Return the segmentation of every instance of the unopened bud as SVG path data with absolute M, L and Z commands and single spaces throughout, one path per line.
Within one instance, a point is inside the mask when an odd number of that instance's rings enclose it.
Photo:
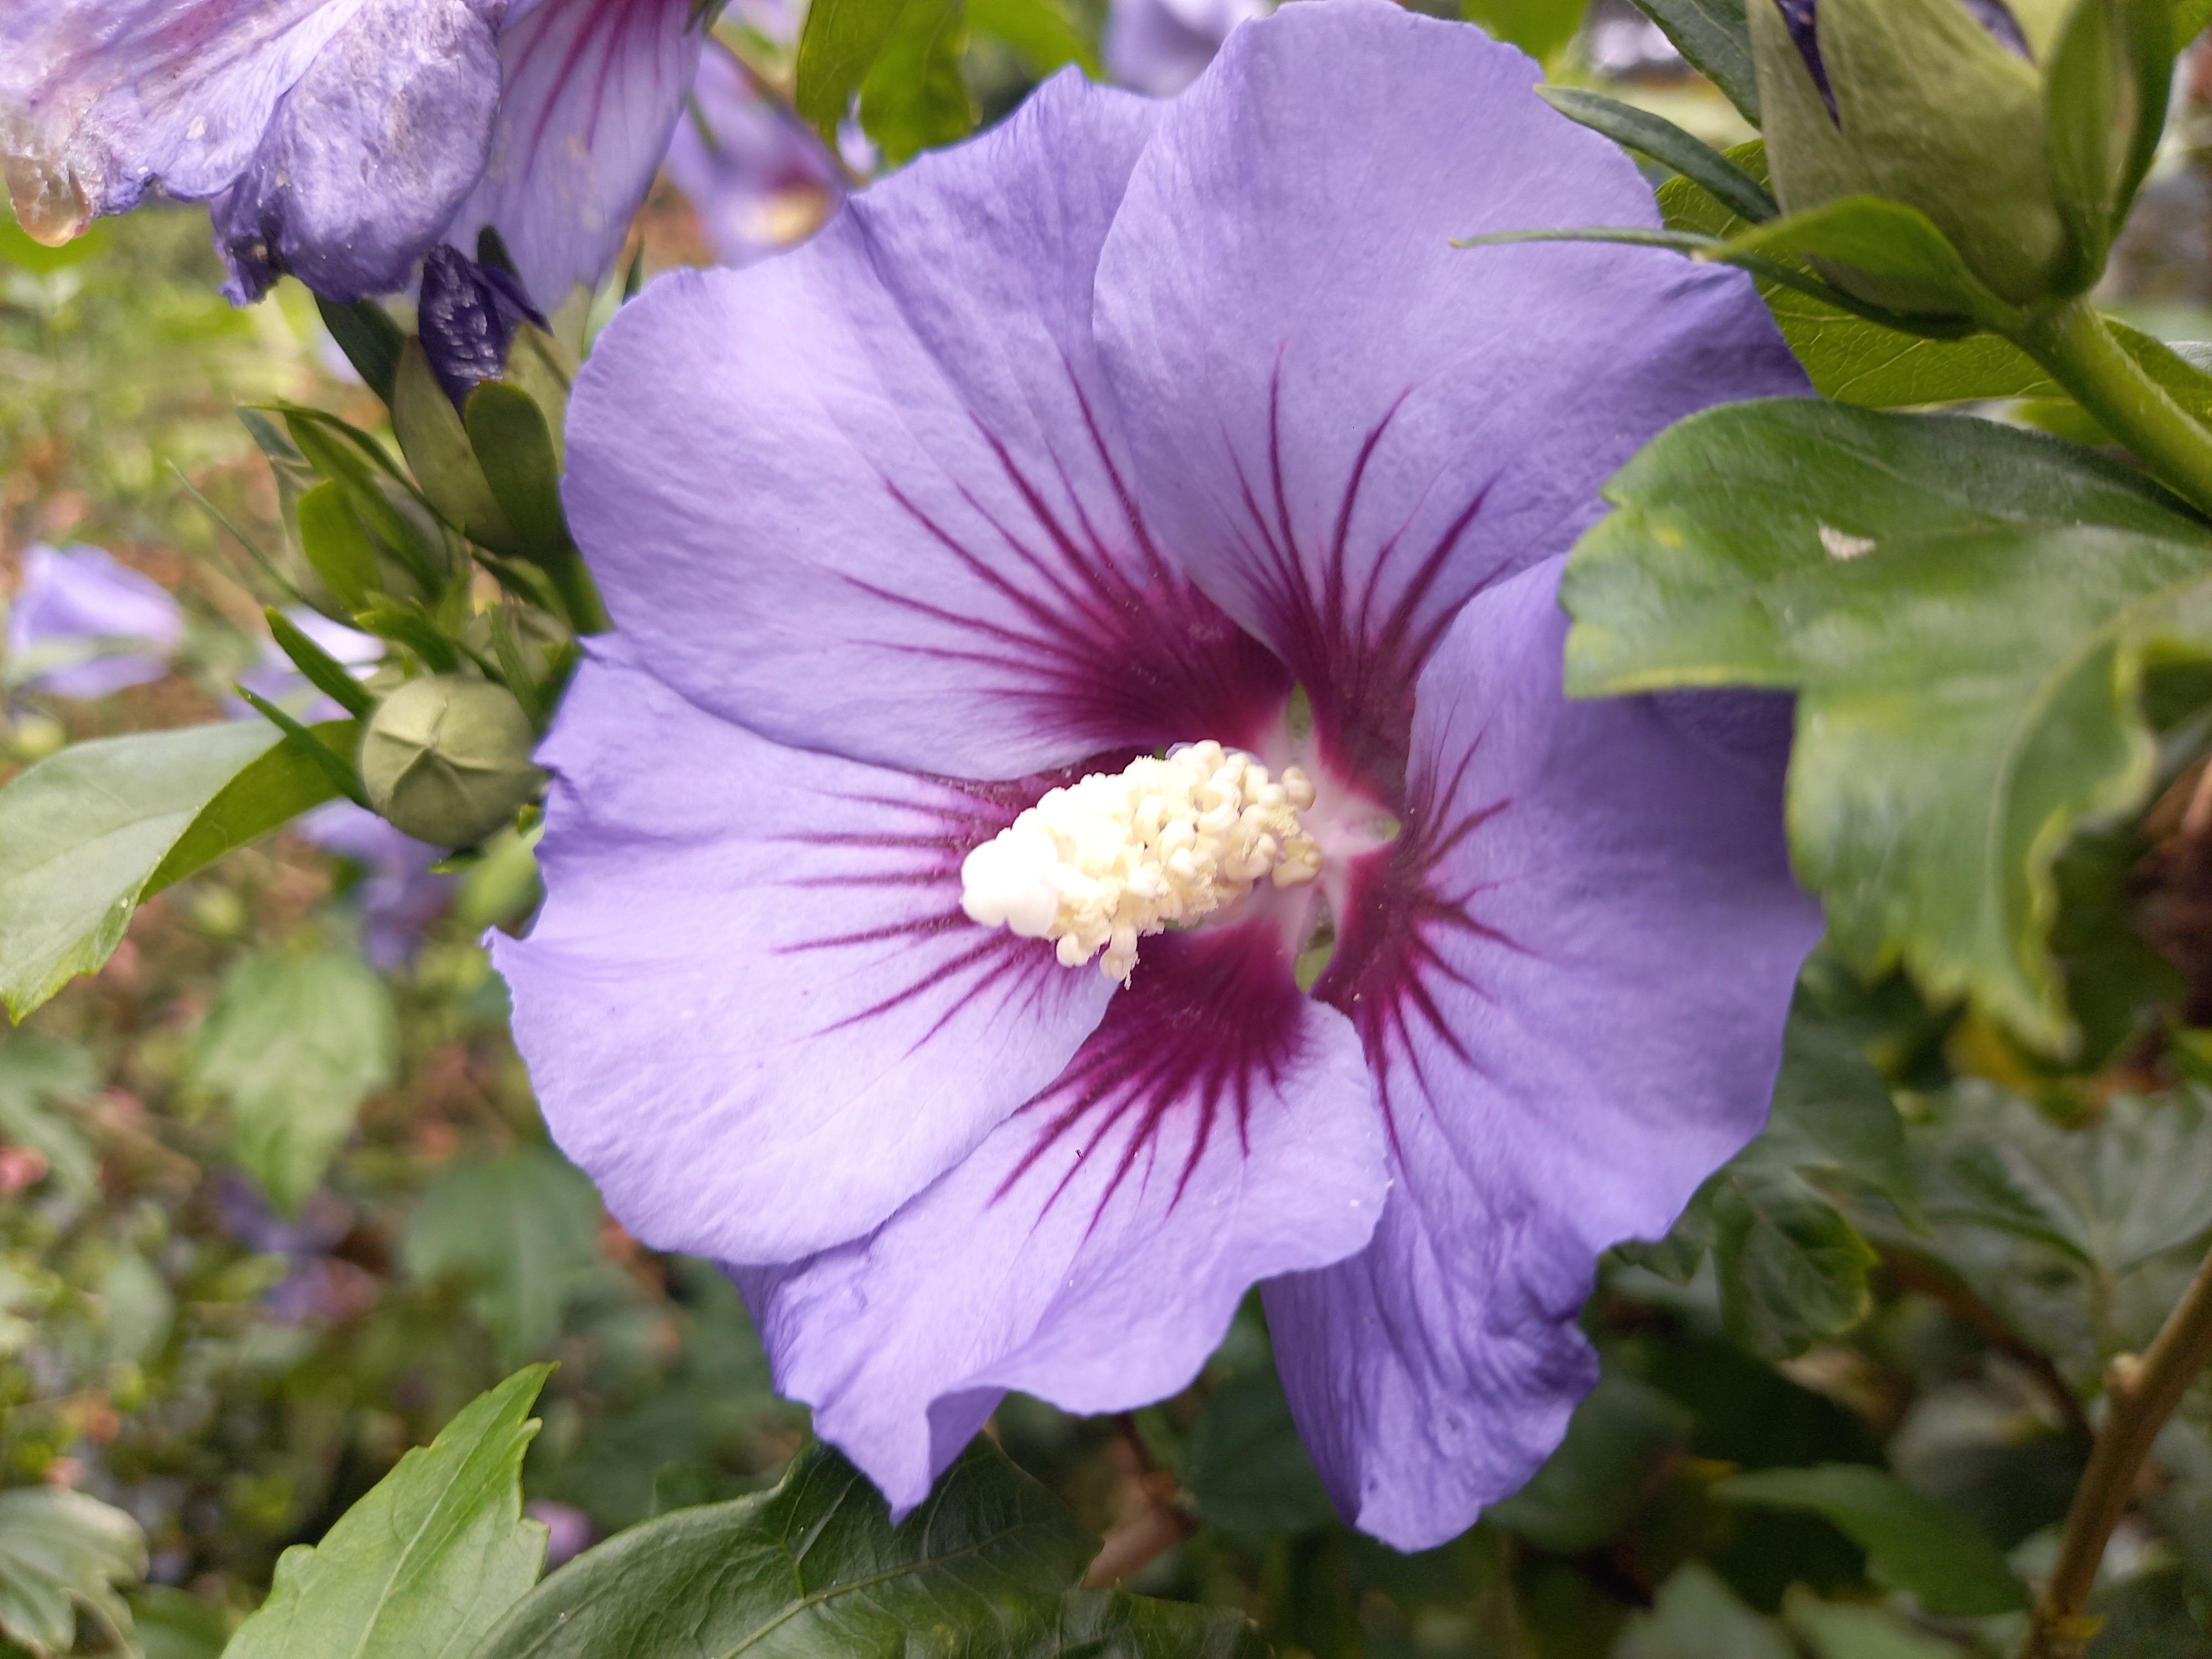
M 457 675 L 439 675 L 407 682 L 380 703 L 369 718 L 362 742 L 361 771 L 371 803 L 394 827 L 422 841 L 448 847 L 471 847 L 512 820 L 541 790 L 545 775 L 530 758 L 536 734 L 513 695 L 499 685 Z
M 1919 210 L 1947 236 L 1983 286 L 2015 306 L 2078 293 L 2095 278 L 2106 246 L 2087 245 L 2063 207 L 2051 159 L 2045 73 L 2078 0 L 1752 0 L 1749 9 L 1770 174 L 1781 205 L 1796 214 L 1856 194 L 1884 198 Z M 1866 300 L 1907 312 L 1956 312 L 1957 296 L 1909 279 L 1824 266 L 1830 276 Z
M 433 248 L 424 261 L 417 311 L 418 329 L 424 350 L 441 386 L 458 408 L 476 385 L 501 377 L 515 333 L 526 321 L 545 328 L 548 323 L 514 276 L 494 264 L 480 264 L 444 243 Z

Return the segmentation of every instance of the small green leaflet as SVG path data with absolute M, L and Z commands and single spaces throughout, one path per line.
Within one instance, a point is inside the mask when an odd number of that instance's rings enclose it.
M 37 1486 L 0 1492 L 0 1633 L 40 1659 L 76 1652 L 77 1614 L 82 1608 L 115 1644 L 127 1647 L 133 1627 L 128 1606 L 114 1587 L 135 1583 L 145 1575 L 148 1559 L 145 1540 L 137 1522 L 124 1512 L 72 1490 Z
M 525 1146 L 494 1158 L 458 1160 L 441 1170 L 427 1185 L 401 1238 L 400 1257 L 409 1275 L 425 1281 L 455 1275 L 470 1285 L 472 1308 L 489 1327 L 504 1359 L 513 1364 L 545 1349 L 557 1334 L 563 1298 L 576 1279 L 603 1259 L 594 1245 L 601 1223 L 600 1200 L 589 1179 L 548 1146 Z
M 1576 624 L 1568 644 L 1568 686 L 1577 696 L 1724 684 L 1795 689 L 1800 695 L 1787 811 L 1797 873 L 1826 900 L 1832 943 L 1863 972 L 1902 961 L 1934 1000 L 1966 995 L 2039 1048 L 2062 1052 L 2077 1040 L 2048 941 L 2057 900 L 2052 865 L 2080 823 L 2139 805 L 2152 781 L 2154 750 L 2136 696 L 2146 659 L 2200 659 L 2212 651 L 2212 532 L 2152 483 L 2083 448 L 1980 420 L 1879 414 L 1806 398 L 1719 408 L 1677 424 L 1640 453 L 1606 488 L 1618 510 L 1583 538 L 1561 590 Z
M 523 1453 L 540 1426 L 527 1413 L 551 1367 L 533 1365 L 465 1407 L 427 1449 L 414 1449 L 314 1547 L 295 1546 L 280 1558 L 270 1599 L 237 1631 L 225 1659 L 466 1659 L 484 1633 L 535 1582 L 543 1566 L 547 1528 L 521 1516 L 520 1471 Z
M 1808 1510 L 1825 1516 L 1867 1549 L 1872 1566 L 1889 1582 L 1910 1591 L 1931 1613 L 1972 1617 L 2013 1611 L 2027 1606 L 2027 1593 L 1997 1548 L 1948 1505 L 1911 1489 L 1887 1472 L 1863 1465 L 1830 1464 L 1810 1468 L 1768 1470 L 1735 1476 L 1715 1486 L 1715 1496 L 1741 1505 Z
M 1689 63 L 1707 76 L 1754 127 L 1760 124 L 1759 102 L 1744 0 L 1635 0 L 1635 3 L 1658 26 Z
M 232 1153 L 284 1212 L 294 1214 L 319 1183 L 330 1160 L 352 1128 L 360 1102 L 393 1079 L 397 1060 L 396 1021 L 389 994 L 382 981 L 355 954 L 319 951 L 307 953 L 264 953 L 244 957 L 228 970 L 191 1050 L 187 1074 L 194 1086 L 222 1096 L 229 1104 Z
M 106 738 L 71 745 L 24 771 L 0 791 L 0 999 L 19 1020 L 76 975 L 98 969 L 113 953 L 141 897 L 178 844 L 228 784 L 278 740 L 279 734 L 261 722 L 239 721 Z
M 1097 1546 L 1054 1498 L 981 1437 L 951 1465 L 923 1504 L 896 1527 L 869 1481 L 833 1449 L 815 1443 L 801 1452 L 774 1492 L 732 1502 L 678 1510 L 623 1533 L 580 1558 L 524 1599 L 486 1639 L 474 1659 L 599 1659 L 633 1655 L 664 1659 L 795 1659 L 890 1652 L 920 1659 L 985 1654 L 994 1659 L 1041 1659 L 1076 1654 L 1166 1659 L 1264 1659 L 1266 1646 L 1237 1613 L 1077 1588 Z

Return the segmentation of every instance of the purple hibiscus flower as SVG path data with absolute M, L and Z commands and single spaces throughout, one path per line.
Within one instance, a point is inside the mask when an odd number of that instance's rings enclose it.
M 712 45 L 702 52 L 690 106 L 674 131 L 663 164 L 668 175 L 696 207 L 705 235 L 721 263 L 741 266 L 798 241 L 818 228 L 843 198 L 839 166 L 817 136 L 787 107 L 763 92 L 751 73 L 732 52 Z
M 416 264 L 441 239 L 471 248 L 481 227 L 498 229 L 531 295 L 551 305 L 604 273 L 650 182 L 689 84 L 703 29 L 694 0 L 14 0 L 0 17 L 0 146 L 19 219 L 33 235 L 64 240 L 96 216 L 128 210 L 151 188 L 178 199 L 208 200 L 234 301 L 255 300 L 285 270 L 330 298 L 347 301 L 406 287 Z
M 24 552 L 21 582 L 8 609 L 5 647 L 28 689 L 70 698 L 95 698 L 161 678 L 169 672 L 167 659 L 184 636 L 185 614 L 174 597 L 150 579 L 122 565 L 100 549 L 82 544 L 59 550 L 40 543 Z
M 1234 27 L 1268 12 L 1270 0 L 1112 0 L 1105 31 L 1103 51 L 1106 66 L 1116 81 L 1154 96 L 1172 96 L 1184 89 L 1206 69 Z
M 1792 981 L 1820 920 L 1788 872 L 1774 754 L 1737 747 L 1697 703 L 1565 701 L 1559 556 L 1601 511 L 1599 483 L 1662 427 L 1717 399 L 1802 391 L 1804 381 L 1744 278 L 1586 245 L 1455 251 L 1451 239 L 1533 225 L 1656 222 L 1650 194 L 1623 154 L 1534 99 L 1535 65 L 1476 31 L 1367 0 L 1328 0 L 1243 27 L 1183 97 L 1159 103 L 1059 76 L 1000 129 L 863 192 L 807 246 L 744 270 L 672 274 L 620 313 L 586 366 L 570 410 L 568 507 L 619 628 L 578 673 L 550 738 L 544 909 L 526 941 L 494 941 L 550 1125 L 634 1234 L 730 1264 L 752 1304 L 781 1386 L 905 1510 L 1012 1389 L 1085 1413 L 1133 1407 L 1186 1385 L 1259 1282 L 1294 1414 L 1345 1516 L 1401 1547 L 1451 1536 L 1547 1455 L 1596 1364 L 1574 1322 L 1604 1248 L 1655 1235 L 1764 1121 Z

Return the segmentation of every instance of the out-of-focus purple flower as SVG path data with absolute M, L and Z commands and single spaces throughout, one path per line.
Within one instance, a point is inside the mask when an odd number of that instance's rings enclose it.
M 1155 96 L 1171 96 L 1183 90 L 1206 68 L 1232 29 L 1241 23 L 1267 14 L 1271 0 L 1111 0 L 1103 42 L 1103 57 L 1109 72 L 1120 82 Z
M 560 1567 L 590 1547 L 593 1540 L 593 1528 L 589 1516 L 574 1506 L 550 1500 L 533 1500 L 525 1506 L 526 1515 L 548 1527 L 548 1538 L 544 1570 L 549 1572 Z
M 352 1230 L 353 1210 L 326 1188 L 319 1188 L 308 1198 L 297 1221 L 287 1221 L 276 1213 L 252 1180 L 233 1170 L 217 1176 L 216 1198 L 226 1232 L 235 1241 L 257 1254 L 285 1255 L 289 1263 L 285 1277 L 269 1291 L 264 1301 L 273 1318 L 287 1322 L 344 1319 L 366 1310 L 377 1298 L 380 1289 L 373 1273 L 330 1254 Z
M 1558 572 L 1612 471 L 1668 422 L 1718 399 L 1803 392 L 1804 379 L 1743 277 L 1583 244 L 1454 251 L 1452 238 L 1528 226 L 1656 222 L 1650 192 L 1622 154 L 1534 98 L 1534 64 L 1481 34 L 1370 0 L 1330 0 L 1243 27 L 1182 98 L 1160 103 L 1058 76 L 1004 125 L 861 193 L 807 246 L 742 271 L 677 272 L 618 314 L 583 370 L 570 410 L 567 506 L 620 631 L 592 644 L 550 737 L 544 908 L 528 940 L 494 942 L 550 1125 L 637 1237 L 733 1264 L 785 1388 L 903 1510 L 1012 1389 L 1085 1413 L 1133 1407 L 1187 1384 L 1259 1282 L 1295 1416 L 1343 1513 L 1401 1547 L 1448 1538 L 1538 1466 L 1596 1371 L 1575 1321 L 1605 1247 L 1658 1234 L 1765 1118 L 1790 988 L 1820 918 L 1789 875 L 1775 756 L 1673 704 L 1565 700 Z
M 25 688 L 71 698 L 94 698 L 162 678 L 168 671 L 167 657 L 181 641 L 185 624 L 183 611 L 173 595 L 150 579 L 118 563 L 102 550 L 81 544 L 60 550 L 42 544 L 27 548 L 22 560 L 22 580 L 7 613 L 7 654 L 32 671 L 21 683 Z
M 21 223 L 36 237 L 62 240 L 99 216 L 128 210 L 149 191 L 209 204 L 235 301 L 256 299 L 286 270 L 330 298 L 349 300 L 404 288 L 417 262 L 441 239 L 470 249 L 485 224 L 499 230 L 531 295 L 547 306 L 602 276 L 650 181 L 689 83 L 703 29 L 693 0 L 15 0 L 0 14 L 0 146 Z
M 362 914 L 364 957 L 377 969 L 392 969 L 408 961 L 421 945 L 428 929 L 448 908 L 457 883 L 453 875 L 434 872 L 430 866 L 446 855 L 444 850 L 409 837 L 375 813 L 342 799 L 320 806 L 300 818 L 295 827 L 308 841 L 362 867 L 362 879 L 350 890 Z
M 843 198 L 839 168 L 818 137 L 786 106 L 763 92 L 748 70 L 732 53 L 711 45 L 704 51 L 687 113 L 677 125 L 664 164 L 665 172 L 695 206 L 704 234 L 722 263 L 740 266 L 804 239 L 819 227 Z

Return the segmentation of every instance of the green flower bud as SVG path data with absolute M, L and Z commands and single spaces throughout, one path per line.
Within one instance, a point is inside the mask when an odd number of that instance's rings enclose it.
M 1784 209 L 1796 214 L 1856 194 L 1884 198 L 1919 210 L 1946 235 L 1984 287 L 2016 306 L 2075 295 L 2094 282 L 2132 186 L 2139 127 L 2158 117 L 2139 94 L 2159 49 L 2133 19 L 2131 0 L 1751 0 L 1748 10 L 1771 177 Z M 2124 60 L 2078 52 L 2062 74 L 2098 78 L 2104 98 L 2065 100 L 2069 111 L 2103 111 L 2108 129 L 2087 135 L 2108 173 L 2087 202 L 2061 161 L 2082 155 L 2081 132 L 2052 137 L 2051 72 L 2081 7 L 2115 7 L 2131 15 L 2124 24 L 2094 19 Z M 1822 265 L 1826 273 L 1864 299 L 1905 312 L 1957 312 L 1957 296 L 1902 278 Z
M 362 740 L 361 774 L 373 806 L 400 830 L 422 841 L 449 847 L 471 847 L 511 821 L 541 790 L 545 775 L 530 758 L 536 734 L 513 695 L 499 685 L 456 675 L 440 675 L 410 681 L 382 701 L 370 716 Z

